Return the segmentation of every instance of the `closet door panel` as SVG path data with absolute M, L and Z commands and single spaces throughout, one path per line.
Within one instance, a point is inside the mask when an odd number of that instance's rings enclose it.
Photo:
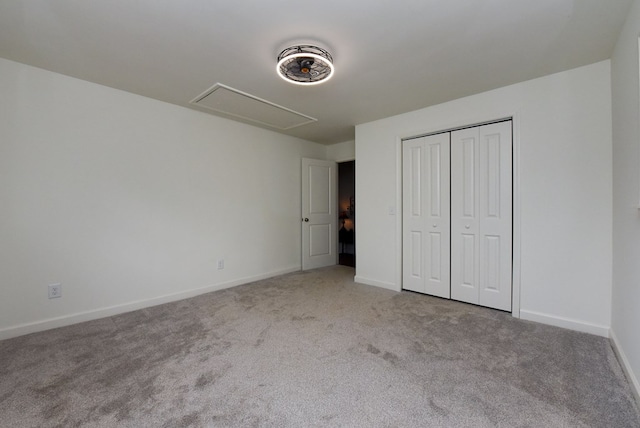
M 446 298 L 450 297 L 450 184 L 449 178 L 450 164 L 449 150 L 450 142 L 449 133 L 444 133 L 403 142 L 403 253 L 403 288 L 410 290 Z
M 424 269 L 424 231 L 425 221 L 423 197 L 424 154 L 425 144 L 424 138 L 407 141 L 403 143 L 403 289 L 424 293 L 425 284 Z
M 480 181 L 480 238 L 482 242 L 481 251 L 479 304 L 485 306 L 508 311 L 511 311 L 512 275 L 512 139 L 511 122 L 503 122 L 479 127 L 480 163 L 479 173 Z
M 403 142 L 403 288 L 410 290 L 503 310 L 511 311 L 512 277 L 512 145 L 511 121 L 507 121 L 410 140 Z
M 465 302 L 477 304 L 479 293 L 479 253 L 480 249 L 478 203 L 479 185 L 478 174 L 479 161 L 478 150 L 479 146 L 478 141 L 479 135 L 478 128 L 471 128 L 451 132 L 451 298 Z
M 512 275 L 512 149 L 511 122 L 501 122 L 452 132 L 451 154 L 452 160 L 451 203 L 452 207 L 451 294 L 453 299 L 507 311 L 511 311 Z
M 429 231 L 427 238 L 429 269 L 425 289 L 427 294 L 450 299 L 450 133 L 446 133 L 426 137 L 428 171 L 426 184 L 428 205 L 428 214 L 426 227 Z

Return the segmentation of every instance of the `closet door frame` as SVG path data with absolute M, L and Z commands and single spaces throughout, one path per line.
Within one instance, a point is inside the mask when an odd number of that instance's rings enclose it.
M 466 119 L 457 119 L 453 122 L 447 122 L 443 124 L 437 124 L 400 135 L 396 135 L 395 141 L 396 157 L 396 202 L 397 212 L 392 212 L 392 206 L 389 207 L 389 215 L 396 215 L 396 290 L 401 292 L 403 280 L 403 225 L 402 221 L 403 215 L 402 209 L 403 199 L 403 140 L 445 132 L 449 132 L 465 128 L 485 125 L 510 120 L 512 124 L 512 190 L 513 194 L 512 203 L 512 219 L 513 223 L 512 234 L 512 299 L 511 312 L 513 317 L 520 318 L 520 298 L 521 282 L 520 278 L 521 266 L 521 221 L 520 170 L 520 117 L 518 112 L 509 112 L 505 114 L 497 114 L 487 117 L 470 117 Z

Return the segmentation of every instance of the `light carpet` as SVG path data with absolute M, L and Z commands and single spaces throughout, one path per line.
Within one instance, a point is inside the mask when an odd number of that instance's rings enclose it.
M 506 313 L 407 292 L 399 293 L 353 283 L 354 269 L 339 266 L 306 272 L 298 272 L 147 309 L 0 342 L 0 425 L 8 427 L 253 427 L 640 427 L 640 416 L 628 383 L 607 339 L 517 319 Z

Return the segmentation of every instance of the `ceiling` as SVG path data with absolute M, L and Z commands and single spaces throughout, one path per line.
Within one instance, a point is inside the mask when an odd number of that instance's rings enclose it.
M 325 0 L 318 2 L 279 0 L 112 0 L 106 1 L 56 0 L 0 1 L 0 57 L 186 107 L 190 101 L 218 82 L 318 120 L 279 132 L 324 144 L 353 140 L 356 125 L 610 58 L 632 0 Z M 275 72 L 276 58 L 281 50 L 295 44 L 315 44 L 331 52 L 336 70 L 334 77 L 324 84 L 308 87 L 286 83 Z

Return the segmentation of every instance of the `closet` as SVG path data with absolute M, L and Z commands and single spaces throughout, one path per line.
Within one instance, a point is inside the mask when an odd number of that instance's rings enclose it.
M 492 123 L 403 140 L 403 289 L 485 306 L 511 312 L 512 271 L 512 120 Z

